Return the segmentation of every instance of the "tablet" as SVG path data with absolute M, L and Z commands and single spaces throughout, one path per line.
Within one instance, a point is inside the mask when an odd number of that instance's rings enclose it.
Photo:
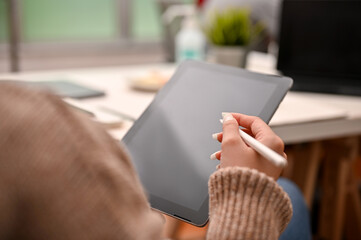
M 219 121 L 222 112 L 237 112 L 245 114 L 258 116 L 268 122 L 292 84 L 292 79 L 285 77 L 258 74 L 237 68 L 192 61 L 187 61 L 180 65 L 171 79 L 158 93 L 151 104 L 134 124 L 124 137 L 123 141 L 128 149 L 144 187 L 148 195 L 152 208 L 197 226 L 202 226 L 206 224 L 208 219 L 208 178 L 216 169 L 216 165 L 220 162 L 210 160 L 210 155 L 220 149 L 220 144 L 212 138 L 212 133 L 222 132 L 222 126 Z

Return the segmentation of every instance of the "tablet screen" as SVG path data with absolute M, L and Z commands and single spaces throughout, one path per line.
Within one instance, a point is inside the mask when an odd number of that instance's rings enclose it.
M 230 72 L 220 72 L 216 69 L 202 68 L 189 65 L 173 77 L 171 81 L 157 96 L 152 104 L 134 125 L 132 129 L 125 137 L 124 141 L 131 155 L 142 182 L 150 197 L 152 206 L 152 197 L 156 203 L 160 199 L 197 213 L 208 198 L 208 178 L 216 169 L 216 165 L 220 162 L 210 160 L 209 156 L 220 149 L 220 144 L 211 137 L 213 133 L 222 132 L 222 126 L 219 121 L 222 112 L 240 112 L 245 114 L 258 116 L 262 115 L 263 110 L 276 91 L 278 84 L 273 81 L 256 80 L 251 78 Z M 264 120 L 268 121 L 271 116 L 266 116 Z

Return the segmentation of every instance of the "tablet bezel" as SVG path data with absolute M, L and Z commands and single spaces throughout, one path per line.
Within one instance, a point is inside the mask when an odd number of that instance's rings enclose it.
M 158 93 L 148 107 L 134 124 L 124 137 L 122 141 L 127 145 L 131 138 L 137 133 L 139 128 L 146 119 L 169 92 L 172 88 L 172 87 L 183 73 L 190 68 L 202 69 L 208 71 L 214 71 L 223 74 L 230 74 L 260 81 L 264 81 L 273 83 L 277 85 L 268 102 L 267 102 L 258 116 L 267 123 L 269 122 L 277 108 L 289 89 L 291 88 L 293 82 L 291 78 L 272 75 L 267 75 L 248 71 L 243 69 L 219 65 L 194 61 L 186 61 L 182 63 L 169 81 Z M 198 211 L 193 210 L 149 193 L 148 194 L 151 207 L 161 212 L 196 226 L 204 226 L 208 220 L 208 206 L 209 196 L 206 197 Z

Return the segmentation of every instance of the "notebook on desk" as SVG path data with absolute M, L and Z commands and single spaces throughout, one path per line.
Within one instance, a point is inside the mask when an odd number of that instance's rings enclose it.
M 360 65 L 361 51 L 361 33 L 360 29 L 361 17 L 361 1 L 343 0 L 316 0 L 312 1 L 298 0 L 284 0 L 282 6 L 279 42 L 279 51 L 277 68 L 285 75 L 292 77 L 295 81 L 292 90 L 355 95 L 361 95 L 361 69 Z

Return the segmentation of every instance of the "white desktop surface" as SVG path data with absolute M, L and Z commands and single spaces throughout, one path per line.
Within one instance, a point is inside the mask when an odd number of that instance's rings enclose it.
M 361 97 L 325 94 L 293 92 L 289 92 L 279 107 L 270 123 L 274 131 L 283 139 L 286 144 L 289 144 L 341 137 L 361 134 Z M 0 80 L 26 80 L 30 81 L 67 79 L 71 80 L 106 91 L 106 96 L 82 100 L 85 103 L 95 106 L 104 106 L 136 118 L 138 118 L 155 96 L 155 92 L 146 92 L 133 90 L 129 85 L 129 78 L 147 73 L 154 70 L 167 74 L 172 74 L 176 66 L 172 64 L 157 64 L 155 65 L 144 65 L 96 68 L 88 69 L 71 69 L 51 71 L 27 72 L 15 74 L 0 74 Z M 263 54 L 255 53 L 250 56 L 247 68 L 253 71 L 268 73 L 276 73 L 274 69 L 275 61 L 273 57 Z M 132 123 L 127 120 L 120 129 L 113 129 L 109 131 L 115 138 L 121 139 L 130 127 Z

